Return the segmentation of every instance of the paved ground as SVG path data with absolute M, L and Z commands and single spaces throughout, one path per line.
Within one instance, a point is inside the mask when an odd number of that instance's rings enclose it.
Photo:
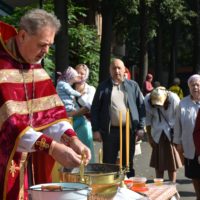
M 154 169 L 149 167 L 149 163 L 151 152 L 151 148 L 149 144 L 145 141 L 144 140 L 141 144 L 141 149 L 142 153 L 139 155 L 135 156 L 134 165 L 135 165 L 136 175 L 138 176 L 142 176 L 147 177 L 148 181 L 149 182 L 153 182 L 153 178 L 155 177 L 155 173 Z M 190 179 L 185 178 L 184 173 L 184 168 L 183 168 L 179 170 L 177 174 L 177 189 L 181 197 L 181 200 L 196 200 L 194 190 Z M 95 158 L 98 158 L 98 151 L 101 146 L 100 144 L 95 142 L 94 144 L 97 157 Z M 166 171 L 165 174 L 165 180 L 167 181 L 168 178 L 167 173 Z

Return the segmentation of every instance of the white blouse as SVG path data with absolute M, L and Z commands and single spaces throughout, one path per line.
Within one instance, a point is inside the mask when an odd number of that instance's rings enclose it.
M 78 98 L 78 102 L 81 106 L 86 107 L 90 110 L 94 96 L 96 90 L 94 86 L 89 85 L 86 83 L 85 82 L 85 87 L 83 92 L 85 93 L 80 97 Z
M 196 103 L 192 100 L 190 96 L 187 96 L 181 100 L 176 117 L 176 121 L 174 129 L 174 138 L 173 142 L 176 144 L 182 144 L 184 153 L 184 157 L 188 158 L 189 159 L 193 159 L 195 154 L 195 148 L 193 138 L 193 133 L 195 125 L 197 114 L 200 107 L 200 105 Z

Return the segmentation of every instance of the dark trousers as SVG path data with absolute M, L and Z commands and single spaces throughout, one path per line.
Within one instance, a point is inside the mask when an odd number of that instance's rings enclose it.
M 111 127 L 110 132 L 104 139 L 103 142 L 103 162 L 105 163 L 116 164 L 118 153 L 120 146 L 119 135 L 119 128 L 117 127 Z M 130 129 L 130 143 L 129 162 L 129 166 L 130 172 L 127 173 L 127 177 L 131 177 L 135 175 L 134 169 L 133 166 L 133 161 L 135 149 L 135 135 Z M 123 159 L 122 162 L 123 167 L 127 166 L 126 165 L 126 130 L 127 129 L 123 128 L 123 140 L 122 147 L 123 145 L 122 155 Z

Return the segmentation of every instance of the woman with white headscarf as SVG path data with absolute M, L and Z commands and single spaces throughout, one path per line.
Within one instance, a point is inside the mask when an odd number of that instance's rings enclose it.
M 77 98 L 76 111 L 75 111 L 68 113 L 69 117 L 73 117 L 73 127 L 81 141 L 90 148 L 92 156 L 92 158 L 90 162 L 95 162 L 95 157 L 93 141 L 93 136 L 91 124 L 89 119 L 90 117 L 90 110 L 94 95 L 96 90 L 95 87 L 90 85 L 86 82 L 89 76 L 89 68 L 84 64 L 78 64 L 75 68 L 81 78 L 81 82 L 80 80 L 79 82 L 74 84 L 74 86 L 75 90 L 84 95 L 80 96 L 82 97 Z
M 191 76 L 188 80 L 188 85 L 190 94 L 181 100 L 179 106 L 176 118 L 176 121 L 174 129 L 174 139 L 173 141 L 176 145 L 178 152 L 184 156 L 185 174 L 186 177 L 192 179 L 193 184 L 196 194 L 198 200 L 200 200 L 200 158 L 198 154 L 200 150 L 198 149 L 200 144 L 196 145 L 197 138 L 199 140 L 200 129 L 200 115 L 199 111 L 200 105 L 200 74 L 196 74 Z

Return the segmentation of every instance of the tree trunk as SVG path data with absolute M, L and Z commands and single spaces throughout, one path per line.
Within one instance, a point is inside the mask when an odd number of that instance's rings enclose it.
M 197 16 L 194 21 L 194 26 L 193 24 L 194 28 L 194 58 L 193 73 L 200 73 L 200 0 L 195 0 L 194 3 L 194 9 L 197 14 Z
M 101 82 L 107 78 L 109 77 L 109 69 L 111 53 L 111 47 L 112 29 L 112 2 L 105 0 L 103 0 L 102 5 L 102 37 L 101 41 L 100 60 L 100 65 L 99 82 Z
M 173 22 L 171 26 L 172 38 L 171 43 L 172 41 L 171 46 L 171 53 L 170 62 L 169 71 L 168 82 L 168 86 L 170 86 L 172 84 L 173 80 L 174 79 L 176 75 L 176 71 L 177 57 L 177 39 L 178 41 L 177 32 L 177 22 Z
M 63 72 L 69 64 L 69 60 L 68 45 L 68 29 L 67 6 L 67 1 L 60 1 L 54 0 L 55 12 L 56 16 L 57 16 L 61 23 L 61 29 L 58 33 L 55 39 L 55 43 L 56 47 L 55 52 L 55 63 L 56 67 L 55 69 L 56 73 L 57 71 Z M 56 76 L 56 80 L 57 80 L 57 76 Z
M 145 0 L 141 0 L 140 3 L 140 55 L 139 76 L 139 84 L 142 89 L 142 87 L 143 83 L 148 72 L 148 26 L 147 11 L 147 7 L 145 3 Z
M 155 45 L 156 50 L 154 51 L 156 52 L 155 57 L 155 80 L 158 80 L 162 85 L 163 83 L 163 74 L 162 57 L 162 16 L 159 10 L 159 9 L 158 7 L 156 11 L 157 13 L 158 26 L 157 31 L 157 37 L 155 39 L 156 44 Z
M 86 6 L 87 4 L 86 8 L 88 8 L 87 15 L 87 24 L 92 25 L 96 25 L 95 22 L 95 18 L 96 12 L 98 9 L 98 4 L 99 4 L 97 0 L 86 0 Z

